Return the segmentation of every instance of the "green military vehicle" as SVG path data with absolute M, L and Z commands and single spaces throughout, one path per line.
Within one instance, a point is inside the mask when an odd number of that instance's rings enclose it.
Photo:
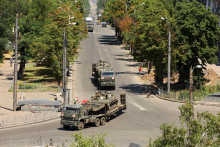
M 108 88 L 109 87 L 113 89 L 114 91 L 115 89 L 115 73 L 111 65 L 111 64 L 106 61 L 103 61 L 101 60 L 97 63 L 93 63 L 92 66 L 92 75 L 94 79 L 98 84 L 98 85 L 100 88 L 100 89 L 104 88 Z
M 110 93 L 96 93 L 96 95 L 92 97 L 86 102 L 82 104 L 77 104 L 67 105 L 63 106 L 63 109 L 61 113 L 61 120 L 60 122 L 62 126 L 63 124 L 64 129 L 68 129 L 71 127 L 76 127 L 78 130 L 82 130 L 86 124 L 93 124 L 97 127 L 100 125 L 105 125 L 106 121 L 106 120 L 110 120 L 111 116 L 116 116 L 123 112 L 122 111 L 126 109 L 126 94 L 121 92 L 120 96 L 120 100 L 114 95 Z

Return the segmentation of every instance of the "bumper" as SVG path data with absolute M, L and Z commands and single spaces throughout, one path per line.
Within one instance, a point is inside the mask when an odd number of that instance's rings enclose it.
M 101 81 L 100 86 L 105 87 L 111 87 L 115 86 L 115 83 L 111 82 L 102 82 Z
M 73 121 L 65 120 L 61 120 L 60 123 L 62 125 L 66 125 L 71 127 L 75 127 L 78 126 L 78 121 Z

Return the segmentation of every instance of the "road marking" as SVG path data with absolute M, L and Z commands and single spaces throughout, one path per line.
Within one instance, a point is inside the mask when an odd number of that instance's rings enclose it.
M 147 110 L 134 102 L 132 102 L 135 106 L 139 108 L 140 110 L 144 111 Z

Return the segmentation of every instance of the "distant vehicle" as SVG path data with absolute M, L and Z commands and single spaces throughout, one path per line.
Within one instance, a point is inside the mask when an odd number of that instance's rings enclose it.
M 106 92 L 107 93 L 102 93 L 98 92 L 100 93 L 96 93 L 96 95 L 91 97 L 87 102 L 80 104 L 75 104 L 67 105 L 63 106 L 63 108 L 61 114 L 61 119 L 60 124 L 63 125 L 64 129 L 68 129 L 71 127 L 75 127 L 79 130 L 82 130 L 86 124 L 93 124 L 97 127 L 101 125 L 105 125 L 106 121 L 106 120 L 110 120 L 111 116 L 116 116 L 122 113 L 122 111 L 126 109 L 126 93 L 121 93 L 120 96 L 120 100 L 114 95 L 110 93 Z
M 86 25 L 88 26 L 87 27 L 89 32 L 93 32 L 94 28 L 94 24 L 90 23 Z
M 97 63 L 93 63 L 92 66 L 92 75 L 95 81 L 97 82 L 100 89 L 104 88 L 108 88 L 109 87 L 113 89 L 114 91 L 115 89 L 115 73 L 111 65 L 112 64 L 107 63 L 107 61 L 103 61 L 101 60 Z
M 102 28 L 105 27 L 107 27 L 107 23 L 106 22 L 102 22 Z
M 91 17 L 86 17 L 85 19 L 87 24 L 91 23 L 93 20 L 93 18 Z

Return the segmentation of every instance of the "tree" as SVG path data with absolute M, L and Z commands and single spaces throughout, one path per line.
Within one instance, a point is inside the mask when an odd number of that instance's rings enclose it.
M 215 16 L 200 3 L 195 0 L 192 2 L 187 1 L 182 3 L 178 2 L 176 8 L 176 12 L 174 15 L 175 20 L 174 24 L 176 28 L 175 33 L 175 39 L 173 43 L 176 50 L 172 52 L 173 56 L 172 57 L 176 65 L 176 68 L 180 75 L 180 81 L 185 83 L 189 81 L 189 77 L 185 75 L 189 75 L 190 67 L 194 67 L 199 64 L 203 64 L 203 68 L 207 63 L 212 64 L 217 62 L 217 56 L 215 55 L 217 52 L 217 42 L 219 38 L 220 34 L 220 28 L 218 23 L 219 21 L 217 17 Z M 198 70 L 194 72 L 195 77 L 199 76 L 203 77 L 203 74 L 201 70 L 199 72 Z M 198 83 L 201 84 L 203 83 Z
M 87 137 L 83 136 L 81 132 L 79 133 L 77 133 L 72 136 L 74 140 L 71 145 L 70 147 L 112 147 L 115 145 L 111 144 L 106 144 L 105 141 L 105 134 L 100 134 L 96 136 L 92 135 Z
M 9 41 L 12 41 L 12 37 L 13 35 L 12 30 L 14 26 L 15 20 L 15 15 L 14 11 L 15 9 L 15 5 L 14 0 L 0 0 L 1 5 L 0 6 L 0 39 L 0 62 L 3 62 L 3 55 L 5 52 Z
M 179 129 L 173 125 L 166 124 L 162 124 L 160 128 L 162 132 L 162 136 L 157 138 L 156 138 L 152 143 L 150 138 L 150 142 L 149 146 L 151 147 L 164 146 L 185 146 L 189 147 L 200 146 L 211 146 L 216 147 L 220 145 L 220 112 L 216 115 L 206 112 L 198 113 L 195 119 L 193 119 L 193 107 L 191 104 L 187 103 L 186 104 L 179 107 L 181 113 L 180 118 L 180 120 L 182 125 Z
M 71 15 L 74 15 L 74 21 L 77 25 L 68 25 L 68 21 L 69 16 L 62 10 L 57 7 L 57 8 L 52 11 L 49 15 L 51 17 L 47 18 L 51 21 L 46 25 L 45 25 L 43 30 L 44 31 L 40 32 L 40 35 L 35 37 L 35 41 L 32 45 L 31 48 L 33 49 L 36 56 L 35 60 L 41 62 L 41 65 L 43 65 L 51 69 L 54 76 L 58 82 L 58 86 L 59 85 L 62 78 L 63 62 L 63 33 L 65 29 L 66 38 L 67 54 L 67 63 L 68 63 L 72 62 L 76 55 L 78 46 L 79 46 L 79 42 L 84 36 L 85 38 L 86 29 L 84 28 L 85 24 L 83 16 L 83 15 L 80 11 L 76 10 L 79 9 L 77 5 L 75 6 L 76 5 L 68 7 L 72 10 L 68 10 L 66 7 L 62 8 L 67 10 L 64 11 L 71 11 L 71 12 L 76 11 Z M 65 6 L 67 6 L 71 4 L 67 2 Z
M 33 51 L 30 47 L 35 41 L 35 37 L 40 36 L 40 32 L 44 32 L 44 26 L 49 23 L 48 15 L 50 12 L 54 7 L 52 6 L 54 6 L 50 0 L 27 0 L 23 1 L 19 1 L 19 11 L 18 9 L 19 17 L 19 35 L 20 33 L 19 39 L 18 50 L 20 54 L 19 58 L 17 59 L 21 60 L 18 74 L 18 78 L 21 79 L 23 74 L 25 70 L 25 65 L 27 61 L 33 58 L 35 58 L 33 52 Z

